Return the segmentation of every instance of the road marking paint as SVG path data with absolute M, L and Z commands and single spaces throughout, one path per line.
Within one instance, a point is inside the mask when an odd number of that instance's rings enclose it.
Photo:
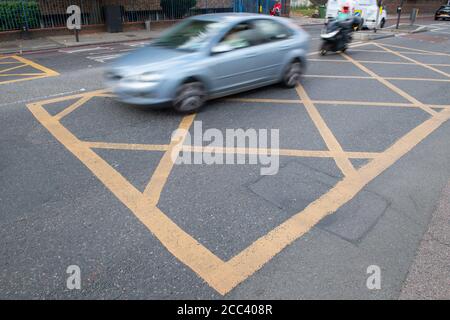
M 357 174 L 348 174 L 329 191 L 274 229 L 254 242 L 245 249 L 226 262 L 223 261 L 170 220 L 156 205 L 163 188 L 172 169 L 171 160 L 161 159 L 160 163 L 151 178 L 148 187 L 154 178 L 160 176 L 161 186 L 155 186 L 160 194 L 148 196 L 140 192 L 119 173 L 91 149 L 94 145 L 109 148 L 108 143 L 96 142 L 83 142 L 79 140 L 56 119 L 46 112 L 43 106 L 44 102 L 26 105 L 39 122 L 61 143 L 70 151 L 123 203 L 132 211 L 135 215 L 160 241 L 173 255 L 196 273 L 218 292 L 224 295 L 253 274 L 290 244 L 302 236 L 324 217 L 334 212 L 349 201 L 371 181 L 391 166 L 450 118 L 450 106 L 439 112 L 434 112 L 430 118 L 399 139 L 383 153 L 360 153 L 353 156 L 371 156 L 371 161 L 356 171 Z M 317 101 L 310 100 L 303 86 L 296 89 L 306 108 L 310 110 L 317 124 L 326 125 L 314 105 Z M 108 90 L 99 90 L 94 93 L 80 94 L 62 98 L 47 99 L 47 103 L 74 99 L 89 95 L 107 95 Z M 332 151 L 327 151 L 336 160 L 337 154 L 348 161 L 352 153 L 341 151 L 335 145 Z M 410 107 L 423 107 L 422 102 L 412 99 L 410 104 L 384 103 L 385 107 L 391 105 Z M 189 128 L 195 116 L 187 116 L 193 118 L 181 120 L 180 127 Z M 205 151 L 202 147 L 181 146 L 180 150 L 192 148 L 196 151 Z M 163 158 L 168 154 L 174 142 L 173 140 L 166 148 Z M 127 148 L 127 144 L 116 144 L 111 147 Z M 286 154 L 294 154 L 298 151 L 287 149 Z M 350 103 L 363 105 L 367 102 L 351 101 Z M 299 154 L 308 154 L 307 150 L 298 150 Z M 331 104 L 338 104 L 345 102 L 325 101 Z M 389 88 L 395 92 L 399 89 L 394 86 Z M 261 99 L 273 102 L 277 99 Z M 140 149 L 142 145 L 131 145 Z M 245 148 L 239 152 L 250 152 Z M 224 148 L 222 152 L 232 152 Z M 374 103 L 370 105 L 380 105 L 383 103 Z M 429 105 L 430 108 L 438 105 Z M 331 138 L 327 136 L 329 143 Z
M 82 143 L 84 144 L 88 147 L 92 148 L 105 149 L 124 150 L 147 151 L 166 151 L 169 149 L 169 145 L 160 145 L 138 144 L 115 143 L 96 142 L 92 142 L 86 141 Z
M 306 233 L 322 219 L 338 210 L 342 206 L 349 201 L 371 181 L 388 168 L 450 118 L 450 110 L 446 110 L 424 122 L 401 138 L 382 154 L 358 170 L 360 175 L 347 176 L 339 182 L 328 192 L 280 225 L 253 243 L 226 263 L 229 273 L 225 273 L 222 269 L 216 271 L 214 285 L 222 292 L 228 292 L 233 288 L 253 274 L 285 248 Z
M 94 47 L 92 48 L 87 48 L 71 50 L 59 50 L 59 52 L 71 54 L 76 53 L 87 52 L 91 51 L 95 51 L 107 49 L 108 48 L 102 47 Z
M 439 112 L 401 138 L 383 153 L 354 153 L 356 157 L 370 157 L 374 160 L 357 171 L 361 174 L 347 176 L 339 182 L 327 193 L 312 203 L 305 209 L 283 223 L 253 243 L 243 251 L 226 262 L 223 261 L 181 229 L 154 205 L 154 200 L 141 193 L 103 159 L 89 148 L 96 146 L 107 147 L 108 143 L 84 142 L 80 141 L 58 121 L 43 109 L 43 102 L 26 105 L 41 124 L 61 143 L 70 151 L 120 200 L 127 206 L 146 227 L 150 230 L 173 255 L 195 272 L 220 294 L 225 295 L 237 285 L 249 277 L 288 245 L 300 237 L 325 216 L 332 213 L 351 199 L 368 183 L 405 154 L 443 123 L 450 118 L 450 109 Z M 184 118 L 180 127 L 188 128 L 194 119 L 192 115 L 190 119 Z M 83 95 L 65 96 L 65 100 L 79 98 Z M 168 177 L 167 168 L 163 165 L 163 176 Z M 60 98 L 45 100 L 49 103 L 62 100 Z M 125 144 L 112 144 L 113 147 L 124 148 Z M 106 91 L 98 90 L 95 94 L 102 94 Z M 92 92 L 84 95 L 96 95 Z M 346 156 L 350 157 L 350 153 L 346 152 Z M 166 155 L 170 148 L 167 146 Z
M 29 109 L 40 123 L 63 145 L 71 152 L 126 206 L 131 210 L 134 214 L 159 240 L 174 256 L 187 265 L 202 278 L 209 283 L 215 282 L 210 276 L 216 269 L 224 269 L 224 262 L 184 231 L 180 228 L 156 207 L 151 205 L 151 200 L 140 192 L 119 173 L 113 168 L 103 159 L 77 138 L 58 121 L 47 112 L 40 103 L 28 104 Z
M 27 66 L 26 64 L 23 64 L 16 66 L 1 70 L 0 71 L 1 74 L 3 74 L 10 71 L 25 67 Z M 13 74 L 8 74 L 11 75 L 15 75 Z
M 92 95 L 87 95 L 89 96 L 85 96 L 78 100 L 74 103 L 60 112 L 56 115 L 55 114 L 55 119 L 59 121 L 60 120 L 78 108 L 83 105 L 93 97 Z
M 7 76 L 13 77 L 20 76 L 22 78 L 2 81 L 0 81 L 0 84 L 9 84 L 22 81 L 33 80 L 42 78 L 51 77 L 59 75 L 56 71 L 50 69 L 36 63 L 32 61 L 16 55 L 1 57 L 0 58 L 11 58 L 22 64 L 16 66 L 0 70 L 1 77 L 9 77 Z M 8 73 L 9 72 L 21 68 L 29 66 L 43 73 L 38 73 L 34 74 L 30 73 L 24 73 L 20 74 Z
M 336 156 L 336 154 L 328 150 L 308 150 L 286 149 L 272 149 L 250 148 L 231 148 L 221 147 L 199 146 L 191 146 L 183 145 L 180 151 L 187 152 L 209 153 L 211 152 L 231 154 L 245 154 L 249 155 L 254 154 L 269 154 L 275 152 L 283 156 L 307 157 L 332 158 Z M 121 150 L 148 151 L 168 151 L 170 145 L 136 144 L 116 143 L 95 142 L 84 141 L 82 143 L 91 148 Z M 371 159 L 376 157 L 380 153 L 376 152 L 344 152 L 348 158 L 359 159 Z
M 301 76 L 304 76 L 302 77 L 320 78 L 329 78 L 348 79 L 374 79 L 373 77 L 365 76 L 355 76 L 337 75 L 336 76 L 330 75 L 318 75 L 310 74 L 306 74 Z
M 420 53 L 426 53 L 430 55 L 446 56 L 450 56 L 450 54 L 446 53 L 439 52 L 435 52 L 426 50 L 412 48 L 401 46 L 389 44 L 383 43 L 383 46 L 393 47 L 396 48 L 409 50 L 414 51 L 416 51 Z M 409 54 L 413 52 L 411 52 L 400 52 L 402 53 Z
M 125 54 L 121 54 L 117 53 L 118 54 L 113 54 L 98 56 L 88 56 L 87 59 L 93 60 L 101 63 L 105 63 L 105 61 L 106 61 L 118 58 L 124 55 Z
M 0 104 L 0 106 L 12 105 L 16 104 L 20 104 L 24 103 L 24 104 L 45 99 L 49 99 L 49 98 L 61 96 L 65 96 L 80 92 L 84 92 L 86 90 L 84 89 L 80 89 L 78 90 L 63 92 L 59 93 L 50 95 L 37 97 L 29 99 L 22 100 L 11 102 L 4 103 Z
M 168 149 L 163 156 L 160 161 L 157 167 L 143 193 L 148 199 L 152 205 L 156 206 L 158 202 L 163 188 L 173 167 L 174 163 L 172 160 L 172 154 L 178 154 L 181 150 L 181 146 L 186 136 L 189 129 L 194 121 L 195 115 L 184 116 L 178 128 L 178 129 L 185 130 L 185 135 L 178 137 L 180 139 L 173 139 L 170 144 Z
M 356 170 L 346 156 L 345 153 L 337 140 L 331 130 L 330 130 L 306 92 L 302 86 L 298 85 L 296 88 L 298 95 L 303 102 L 304 106 L 312 120 L 322 137 L 328 148 L 331 152 L 336 153 L 335 161 L 337 165 L 345 176 L 352 176 L 356 174 Z
M 333 100 L 312 100 L 313 103 L 316 104 L 337 105 L 335 106 L 344 105 L 355 105 L 364 107 L 364 106 L 395 107 L 420 108 L 421 104 L 406 103 L 388 102 L 357 101 Z M 300 100 L 274 99 L 243 98 L 229 98 L 224 101 L 238 102 L 253 103 L 269 103 L 292 104 L 300 104 L 303 102 Z M 429 105 L 429 107 L 436 108 L 449 108 L 449 105 Z
M 429 107 L 423 104 L 415 98 L 410 95 L 404 91 L 400 89 L 371 70 L 367 68 L 360 63 L 355 60 L 347 55 L 343 53 L 341 53 L 342 56 L 350 61 L 362 70 L 370 75 L 390 89 L 401 96 L 415 105 L 417 105 L 422 109 L 428 113 L 432 115 L 436 115 L 436 111 L 435 111 Z
M 41 65 L 34 62 L 30 60 L 24 58 L 20 56 L 14 56 L 15 59 L 36 69 L 41 71 L 47 75 L 48 76 L 58 76 L 59 74 L 59 73 L 53 70 Z
M 413 59 L 405 56 L 388 48 L 386 48 L 383 46 L 379 44 L 377 44 L 375 45 L 387 51 L 400 57 L 416 64 L 423 67 L 450 78 L 450 76 L 447 72 L 446 74 L 445 72 L 428 65 Z
M 362 60 L 354 59 L 357 61 L 364 64 L 380 64 L 401 65 L 416 65 L 415 63 L 411 62 L 398 62 L 388 61 Z M 351 63 L 351 62 L 347 60 L 343 60 L 323 59 L 308 59 L 308 61 L 317 62 L 330 62 L 347 63 Z M 440 64 L 428 63 L 425 65 L 433 66 L 437 66 L 450 67 L 450 64 Z
M 302 76 L 308 78 L 330 78 L 335 79 L 333 78 L 344 79 L 351 79 L 374 80 L 378 80 L 374 77 L 370 76 L 351 76 L 339 75 L 335 76 L 331 75 L 322 75 L 306 74 Z M 440 82 L 450 82 L 450 79 L 425 78 L 397 77 L 383 77 L 383 79 L 388 80 L 396 80 L 417 81 L 421 81 Z

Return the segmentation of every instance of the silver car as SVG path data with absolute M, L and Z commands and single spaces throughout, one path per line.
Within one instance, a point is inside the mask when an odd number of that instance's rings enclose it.
M 208 14 L 189 18 L 174 26 L 149 45 L 119 59 L 106 70 L 105 76 L 109 85 L 119 100 L 127 103 L 160 106 L 171 106 L 179 112 L 192 112 L 200 108 L 206 100 L 224 96 L 279 82 L 288 87 L 294 87 L 298 82 L 306 66 L 306 54 L 308 49 L 309 35 L 288 19 L 254 14 L 225 13 L 227 14 Z

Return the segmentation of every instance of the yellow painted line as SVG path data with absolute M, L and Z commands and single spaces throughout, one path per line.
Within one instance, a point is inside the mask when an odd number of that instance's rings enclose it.
M 15 59 L 36 69 L 41 71 L 50 77 L 51 76 L 58 76 L 59 74 L 59 73 L 53 70 L 36 63 L 32 61 L 19 56 L 14 56 L 14 60 Z
M 319 78 L 328 78 L 347 79 L 374 79 L 373 77 L 363 76 L 354 76 L 336 75 L 338 76 L 332 75 L 318 75 L 310 74 L 306 74 L 302 76 L 304 77 Z
M 64 96 L 53 98 L 52 98 L 38 102 L 42 105 L 44 105 L 56 103 L 69 100 L 74 99 L 82 98 L 88 95 L 92 97 L 100 95 L 108 91 L 107 89 L 104 89 L 100 90 L 92 91 L 88 93 L 81 93 L 69 96 Z
M 430 55 L 444 55 L 442 54 L 433 53 L 419 52 L 413 52 L 399 51 L 400 53 L 416 55 L 421 55 L 425 56 Z M 371 50 L 359 49 L 355 49 L 351 51 L 358 52 L 365 52 L 382 53 L 387 54 L 387 52 L 382 50 Z M 375 43 L 374 43 L 375 45 L 377 44 Z
M 0 81 L 0 84 L 9 84 L 17 82 L 32 80 L 44 78 L 49 77 L 46 75 L 39 75 L 39 76 L 23 78 L 16 79 L 12 80 Z
M 209 153 L 214 152 L 220 154 L 244 154 L 248 155 L 261 154 L 278 154 L 281 156 L 306 157 L 331 158 L 339 157 L 341 154 L 327 150 L 309 150 L 287 149 L 282 149 L 248 148 L 231 148 L 211 146 L 183 146 L 182 151 L 188 152 L 205 153 Z M 374 158 L 380 154 L 376 152 L 344 152 L 347 158 L 364 159 L 370 159 Z
M 257 103 L 277 103 L 296 104 L 301 104 L 301 101 L 297 100 L 279 99 L 270 99 L 250 98 L 228 98 L 223 100 L 226 100 L 224 101 L 237 102 Z
M 55 114 L 55 119 L 57 120 L 61 120 L 61 119 L 77 109 L 78 108 L 83 105 L 93 97 L 91 96 L 85 96 L 74 103 L 60 112 L 56 115 Z
M 14 55 L 12 56 L 6 56 L 1 58 L 8 58 L 15 59 L 18 63 L 22 63 L 21 65 L 10 68 L 5 69 L 0 71 L 0 73 L 5 75 L 4 76 L 21 76 L 24 78 L 2 81 L 1 80 L 0 84 L 9 84 L 24 81 L 39 79 L 49 77 L 57 76 L 60 74 L 55 71 L 38 64 L 32 61 L 19 56 Z M 5 74 L 6 72 L 20 68 L 24 67 L 29 66 L 42 72 L 42 74 L 13 74 L 7 75 Z M 32 75 L 35 75 L 35 77 L 27 77 Z
M 390 89 L 415 105 L 417 105 L 422 109 L 428 113 L 432 115 L 436 114 L 436 111 L 435 111 L 429 107 L 423 104 L 415 98 L 410 95 L 397 87 L 374 72 L 355 60 L 344 53 L 341 53 L 341 55 L 365 72 L 376 79 Z
M 418 81 L 435 82 L 450 82 L 450 79 L 446 79 L 428 78 L 413 78 L 395 77 L 383 77 L 384 79 L 389 80 L 395 80 L 414 81 Z
M 331 158 L 336 157 L 336 154 L 328 150 L 309 150 L 287 149 L 275 149 L 253 148 L 233 148 L 205 146 L 193 146 L 183 145 L 180 151 L 187 152 L 209 153 L 213 152 L 217 153 L 234 154 L 265 154 L 276 153 L 282 156 L 308 157 Z M 91 148 L 103 149 L 122 150 L 147 151 L 159 151 L 163 152 L 169 150 L 169 145 L 139 144 L 116 143 L 96 142 L 83 141 L 82 143 Z M 345 152 L 348 158 L 363 159 L 372 159 L 380 154 L 377 152 Z
M 156 206 L 158 202 L 163 188 L 173 167 L 174 163 L 172 160 L 172 154 L 177 154 L 180 150 L 185 138 L 188 131 L 194 120 L 195 115 L 188 115 L 183 118 L 178 128 L 180 130 L 185 130 L 185 135 L 177 137 L 180 139 L 173 139 L 170 144 L 168 149 L 163 156 L 160 161 L 147 186 L 144 191 L 144 195 L 149 201 L 152 205 Z
M 404 62 L 384 61 L 364 60 L 354 59 L 357 61 L 364 64 L 379 64 L 400 65 L 414 65 L 417 63 L 409 62 Z M 330 62 L 347 63 L 351 63 L 351 62 L 347 60 L 343 60 L 323 59 L 308 59 L 308 61 L 317 62 Z M 450 64 L 440 64 L 426 63 L 426 65 L 433 66 L 450 67 Z
M 314 123 L 330 151 L 336 153 L 335 161 L 337 165 L 345 176 L 355 175 L 356 171 L 352 164 L 346 156 L 342 148 L 330 129 L 328 127 L 318 111 L 302 86 L 299 84 L 296 88 L 297 92 L 313 122 Z
M 118 199 L 132 211 L 135 215 L 160 241 L 171 253 L 181 261 L 190 267 L 207 281 L 212 283 L 215 279 L 210 279 L 209 275 L 219 268 L 224 268 L 224 262 L 208 250 L 180 228 L 157 208 L 151 205 L 148 198 L 141 193 L 120 174 L 86 145 L 79 140 L 53 117 L 39 104 L 31 104 L 26 106 L 44 127 L 63 145 L 79 159 Z
M 379 156 L 366 165 L 359 169 L 360 175 L 347 176 L 328 192 L 286 221 L 253 243 L 240 253 L 227 262 L 228 269 L 221 269 L 216 271 L 214 284 L 223 292 L 227 292 L 252 275 L 286 247 L 306 233 L 321 220 L 328 215 L 333 213 L 350 200 L 371 181 L 388 168 L 413 148 L 446 121 L 450 118 L 450 110 L 446 110 L 432 117 L 405 135 Z
M 0 74 L 0 77 L 4 77 L 19 76 L 42 76 L 42 74 L 40 73 L 24 73 L 20 74 Z
M 345 156 L 372 157 L 372 161 L 358 170 L 359 174 L 348 175 L 327 193 L 264 236 L 260 238 L 227 262 L 223 261 L 175 224 L 161 211 L 157 208 L 153 199 L 140 192 L 104 160 L 90 149 L 94 146 L 103 146 L 101 142 L 83 142 L 78 139 L 42 107 L 42 103 L 26 105 L 39 122 L 62 144 L 80 160 L 115 196 L 127 206 L 144 225 L 148 228 L 173 255 L 195 272 L 220 294 L 224 295 L 259 269 L 288 245 L 306 233 L 318 222 L 324 217 L 334 212 L 351 199 L 368 183 L 380 174 L 413 148 L 442 124 L 450 118 L 450 109 L 439 112 L 401 138 L 383 153 L 345 153 Z M 159 168 L 165 177 L 164 184 L 170 171 L 165 164 L 171 160 L 159 162 L 164 164 Z M 188 128 L 192 123 L 193 117 L 182 120 L 180 128 Z M 111 144 L 112 147 L 126 147 L 122 144 Z M 80 95 L 65 97 L 68 101 Z M 313 115 L 319 124 L 321 118 Z M 311 105 L 310 100 L 306 97 L 307 105 Z M 168 145 L 166 154 L 171 150 Z M 175 142 L 179 143 L 183 138 Z
M 141 144 L 137 144 L 115 143 L 95 142 L 91 142 L 85 141 L 83 143 L 87 146 L 91 148 L 104 149 L 125 150 L 146 151 L 166 151 L 169 149 L 169 145 L 159 145 Z
M 25 64 L 22 65 L 16 66 L 1 70 L 0 69 L 0 73 L 2 73 L 2 74 L 7 72 L 10 71 L 24 67 L 28 66 Z
M 10 61 L 8 62 L 0 62 L 0 65 L 4 65 L 15 64 L 22 63 L 18 61 Z
M 385 50 L 390 53 L 394 54 L 400 57 L 416 64 L 423 67 L 450 78 L 450 75 L 441 70 L 440 70 L 428 65 L 413 59 L 405 56 L 397 52 L 378 44 L 375 45 Z
M 435 52 L 426 50 L 412 48 L 401 46 L 389 44 L 383 43 L 383 46 L 393 47 L 396 48 L 409 50 L 414 51 L 421 53 L 426 53 L 430 55 L 446 56 L 450 56 L 450 54 L 446 53 L 439 52 Z M 412 52 L 407 52 L 403 51 L 402 53 L 408 54 Z
M 372 107 L 370 106 L 385 107 L 402 107 L 413 108 L 417 108 L 420 106 L 410 103 L 405 103 L 387 102 L 383 102 L 361 101 L 356 101 L 334 100 L 313 100 L 314 105 L 315 104 L 336 105 L 340 105 L 363 106 L 361 107 L 367 106 Z
M 420 108 L 421 104 L 406 103 L 390 102 L 383 102 L 361 101 L 332 100 L 311 100 L 314 104 L 337 105 L 335 106 L 344 105 L 354 105 L 364 107 L 368 106 L 369 107 L 373 106 L 382 107 L 397 107 L 416 108 Z M 262 99 L 254 98 L 250 99 L 244 98 L 234 98 L 232 99 L 226 99 L 226 101 L 237 102 L 263 103 L 297 104 L 301 104 L 303 102 L 300 100 L 294 100 L 272 99 Z M 438 108 L 448 108 L 448 105 L 429 105 L 429 107 Z

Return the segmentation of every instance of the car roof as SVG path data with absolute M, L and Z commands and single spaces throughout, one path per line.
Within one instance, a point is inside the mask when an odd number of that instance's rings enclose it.
M 235 13 L 231 12 L 229 13 L 218 13 L 210 14 L 198 15 L 190 17 L 190 19 L 202 20 L 213 21 L 217 22 L 227 20 L 231 22 L 242 21 L 240 20 L 244 21 L 249 19 L 260 18 L 266 18 L 271 19 L 272 17 L 270 16 L 258 14 L 250 13 Z

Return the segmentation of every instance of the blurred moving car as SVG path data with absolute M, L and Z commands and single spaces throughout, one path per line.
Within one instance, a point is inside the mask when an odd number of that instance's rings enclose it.
M 147 46 L 119 59 L 106 70 L 105 75 L 108 84 L 113 88 L 118 100 L 132 104 L 170 106 L 181 112 L 192 112 L 202 106 L 206 100 L 240 92 L 263 86 L 280 82 L 289 87 L 294 87 L 305 69 L 309 38 L 306 32 L 293 23 L 289 19 L 251 14 L 224 13 L 197 16 L 189 18 L 171 28 L 158 39 Z
M 442 20 L 450 19 L 450 5 L 443 5 L 436 11 L 434 19 L 435 20 L 444 19 Z

